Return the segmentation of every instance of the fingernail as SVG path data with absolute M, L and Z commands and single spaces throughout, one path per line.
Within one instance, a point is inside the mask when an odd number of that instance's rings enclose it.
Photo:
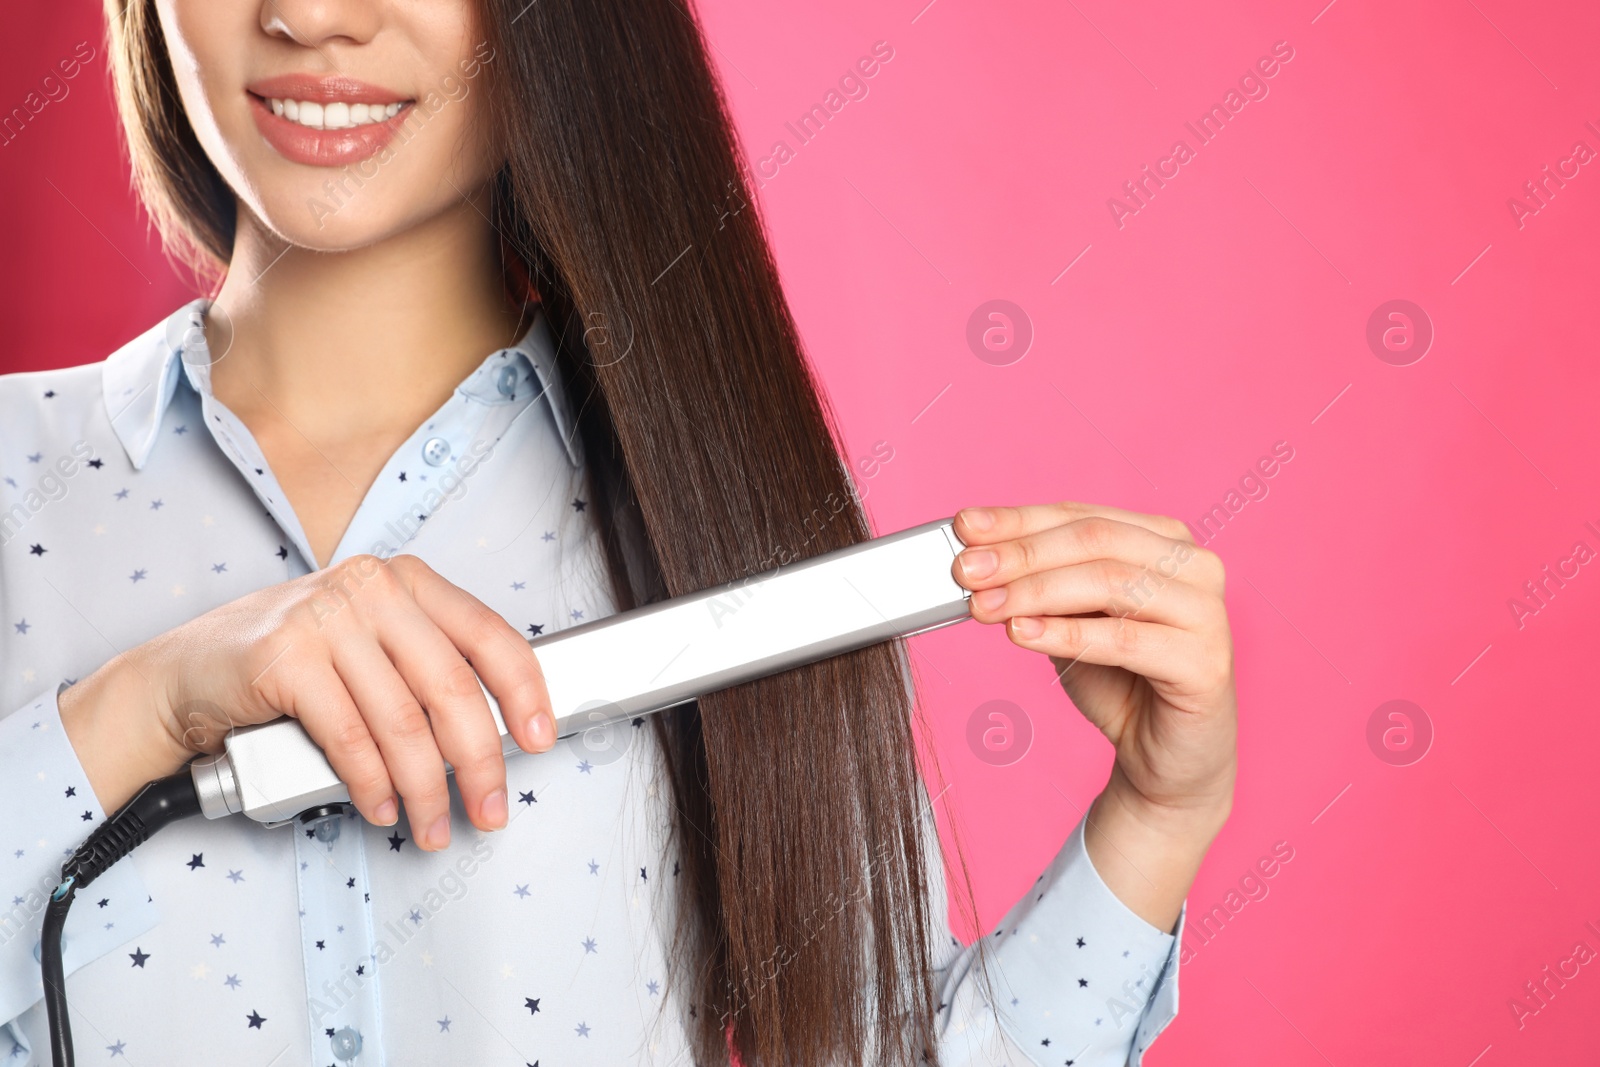
M 392 798 L 384 800 L 374 811 L 375 825 L 390 826 L 396 824 L 398 812 L 396 801 Z
M 980 508 L 965 509 L 962 513 L 967 525 L 976 531 L 987 531 L 993 527 L 995 520 L 993 513 L 988 510 Z
M 982 579 L 994 573 L 998 566 L 998 554 L 990 549 L 966 549 L 961 554 L 963 575 L 969 579 Z
M 428 849 L 433 850 L 439 850 L 445 848 L 449 843 L 451 834 L 449 814 L 440 816 L 429 830 L 427 835 Z
M 1001 607 L 1007 599 L 1007 591 L 1005 586 L 998 587 L 975 592 L 971 598 L 974 605 L 982 611 L 992 611 Z
M 503 789 L 497 789 L 486 797 L 481 808 L 481 818 L 492 827 L 497 829 L 505 826 L 508 817 L 507 804 L 507 792 Z
M 536 745 L 547 746 L 554 741 L 555 733 L 553 721 L 549 714 L 541 711 L 534 716 L 529 726 L 530 734 Z
M 1017 616 L 1012 619 L 1013 634 L 1028 639 L 1036 638 L 1043 634 L 1045 628 L 1042 620 L 1032 616 Z

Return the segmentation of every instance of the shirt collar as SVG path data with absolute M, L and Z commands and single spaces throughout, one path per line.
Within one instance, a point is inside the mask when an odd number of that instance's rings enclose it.
M 102 374 L 103 395 L 109 420 L 135 469 L 143 469 L 159 435 L 161 421 L 182 379 L 198 392 L 209 391 L 210 356 L 201 323 L 210 301 L 202 298 L 185 305 L 106 359 Z M 583 452 L 556 359 L 554 340 L 544 310 L 538 309 L 526 334 L 513 345 L 490 354 L 478 368 L 458 385 L 457 392 L 485 403 L 511 403 L 527 388 L 537 388 L 545 400 L 572 466 L 582 466 Z M 515 357 L 509 361 L 498 359 L 503 353 Z

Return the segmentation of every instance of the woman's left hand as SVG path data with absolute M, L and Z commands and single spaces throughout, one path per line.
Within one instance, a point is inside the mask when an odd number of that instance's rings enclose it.
M 1090 818 L 1091 828 L 1103 831 L 1146 886 L 1135 886 L 1133 895 L 1154 898 L 1136 911 L 1174 918 L 1205 850 L 1228 816 L 1235 773 L 1236 705 L 1222 563 L 1215 553 L 1195 545 L 1187 526 L 1177 519 L 1070 502 L 1047 505 L 964 509 L 956 516 L 955 531 L 966 545 L 953 566 L 954 578 L 973 592 L 970 611 L 980 622 L 1004 624 L 1013 643 L 1049 656 L 1071 701 L 1116 747 L 1115 769 Z M 1151 867 L 1183 884 L 1159 886 Z M 1174 847 L 1193 862 L 1170 864 Z M 1170 859 L 1151 854 L 1142 866 L 1135 857 L 1154 849 Z

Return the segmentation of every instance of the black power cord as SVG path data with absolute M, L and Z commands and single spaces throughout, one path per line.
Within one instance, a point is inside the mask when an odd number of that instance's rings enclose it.
M 44 915 L 40 953 L 41 967 L 54 1067 L 74 1067 L 74 1055 L 62 957 L 62 938 L 66 917 L 78 889 L 88 885 L 160 829 L 177 820 L 202 813 L 191 773 L 186 769 L 173 776 L 147 783 L 132 799 L 94 831 L 62 866 L 62 882 L 52 893 Z

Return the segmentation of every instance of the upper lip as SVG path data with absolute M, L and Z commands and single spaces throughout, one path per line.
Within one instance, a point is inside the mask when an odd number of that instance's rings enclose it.
M 322 103 L 341 101 L 349 103 L 384 104 L 409 102 L 409 98 L 402 94 L 350 78 L 338 76 L 317 76 L 305 74 L 287 74 L 256 80 L 245 87 L 248 92 L 265 99 L 289 99 Z

